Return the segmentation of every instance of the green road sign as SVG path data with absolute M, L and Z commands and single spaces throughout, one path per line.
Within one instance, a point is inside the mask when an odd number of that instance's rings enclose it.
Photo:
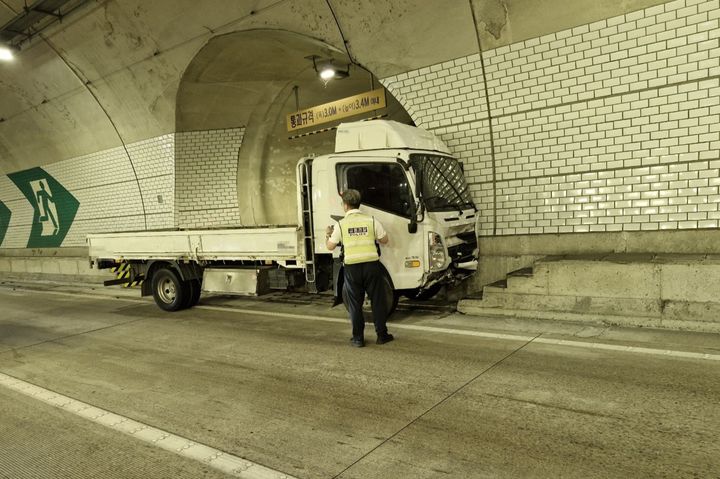
M 78 200 L 56 180 L 41 168 L 34 168 L 7 175 L 22 192 L 33 207 L 34 214 L 30 237 L 27 244 L 27 248 L 48 247 L 60 247 L 73 222 L 79 206 Z
M 11 216 L 11 211 L 0 201 L 0 247 L 2 244 L 8 228 Z

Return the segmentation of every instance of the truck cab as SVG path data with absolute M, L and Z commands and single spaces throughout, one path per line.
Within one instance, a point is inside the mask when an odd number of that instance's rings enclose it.
M 382 246 L 380 260 L 387 274 L 387 279 L 396 301 L 399 293 L 417 299 L 426 299 L 434 295 L 442 285 L 457 283 L 473 274 L 477 267 L 478 251 L 476 229 L 477 212 L 464 177 L 462 165 L 441 140 L 425 130 L 391 121 L 376 120 L 342 124 L 337 129 L 335 154 L 300 160 L 300 168 L 311 172 L 305 183 L 310 185 L 311 207 L 311 224 L 305 219 L 305 227 L 312 230 L 314 258 L 307 258 L 310 263 L 327 264 L 331 255 L 333 266 L 333 280 L 336 296 L 341 297 L 342 279 L 339 247 L 332 253 L 325 246 L 325 229 L 344 216 L 340 193 L 346 189 L 357 189 L 362 195 L 361 210 L 379 220 L 389 235 L 390 243 Z
M 343 297 L 343 273 L 339 249 L 328 251 L 324 231 L 344 216 L 340 192 L 351 188 L 360 191 L 362 198 L 361 210 L 380 221 L 389 235 L 389 243 L 382 246 L 380 260 L 385 272 L 383 286 L 392 311 L 400 294 L 417 299 L 428 299 L 443 286 L 459 282 L 473 274 L 477 266 L 478 253 L 476 227 L 477 212 L 470 195 L 461 164 L 441 140 L 425 130 L 389 121 L 374 121 L 341 124 L 338 128 L 335 153 L 300 159 L 297 169 L 297 224 L 194 230 L 183 229 L 93 234 L 87 236 L 90 263 L 100 269 L 112 268 L 118 275 L 118 279 L 105 281 L 106 285 L 141 286 L 141 295 L 152 295 L 160 309 L 176 311 L 196 305 L 202 292 L 228 294 L 263 294 L 270 272 L 284 274 L 288 285 L 299 285 L 303 273 L 308 292 L 334 291 L 337 304 Z

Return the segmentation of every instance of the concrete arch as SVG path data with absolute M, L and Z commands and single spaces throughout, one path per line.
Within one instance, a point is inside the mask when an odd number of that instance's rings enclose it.
M 355 65 L 350 65 L 350 77 L 323 85 L 307 56 L 317 55 L 343 65 L 351 63 L 344 52 L 318 39 L 290 31 L 274 29 L 256 29 L 235 32 L 212 38 L 195 56 L 183 74 L 178 91 L 176 110 L 176 127 L 178 138 L 197 137 L 204 131 L 222 144 L 227 144 L 234 129 L 242 132 L 242 147 L 234 151 L 215 145 L 217 155 L 204 157 L 203 163 L 215 163 L 210 169 L 205 170 L 192 160 L 193 141 L 176 141 L 178 227 L 202 226 L 201 208 L 218 211 L 232 219 L 226 223 L 223 218 L 215 218 L 225 225 L 294 224 L 296 220 L 295 201 L 295 166 L 299 158 L 308 154 L 322 154 L 332 152 L 334 145 L 334 133 L 330 131 L 291 140 L 285 126 L 285 115 L 302 108 L 335 100 L 381 86 L 371 73 Z M 230 187 L 230 181 L 200 178 L 190 173 L 199 169 L 212 176 L 219 168 L 236 175 L 235 192 Z M 388 94 L 389 108 L 376 112 L 401 121 L 409 121 L 409 117 L 402 107 Z M 210 190 L 201 192 L 196 186 L 198 181 Z M 195 210 L 198 215 L 186 214 Z

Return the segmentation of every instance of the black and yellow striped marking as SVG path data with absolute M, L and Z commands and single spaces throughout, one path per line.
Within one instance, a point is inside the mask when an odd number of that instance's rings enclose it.
M 111 268 L 111 272 L 115 274 L 118 280 L 127 280 L 127 282 L 121 282 L 118 284 L 123 284 L 123 287 L 128 288 L 138 286 L 142 284 L 144 280 L 144 277 L 140 276 L 131 279 L 131 275 L 132 271 L 130 263 L 122 262 Z
M 124 287 L 127 288 L 139 286 L 144 282 L 144 277 L 140 276 L 136 278 L 136 279 L 125 284 Z
M 120 275 L 126 273 L 124 272 L 128 272 L 129 275 L 130 265 L 130 263 L 121 262 L 116 265 L 116 266 L 111 268 L 111 272 L 116 274 L 118 278 L 122 278 L 121 277 Z

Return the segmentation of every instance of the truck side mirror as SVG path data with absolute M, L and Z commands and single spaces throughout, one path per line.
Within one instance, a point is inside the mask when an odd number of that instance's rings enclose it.
M 417 224 L 417 210 L 415 205 L 414 203 L 410 205 L 410 222 L 408 225 L 408 231 L 410 234 L 414 234 L 418 231 Z

